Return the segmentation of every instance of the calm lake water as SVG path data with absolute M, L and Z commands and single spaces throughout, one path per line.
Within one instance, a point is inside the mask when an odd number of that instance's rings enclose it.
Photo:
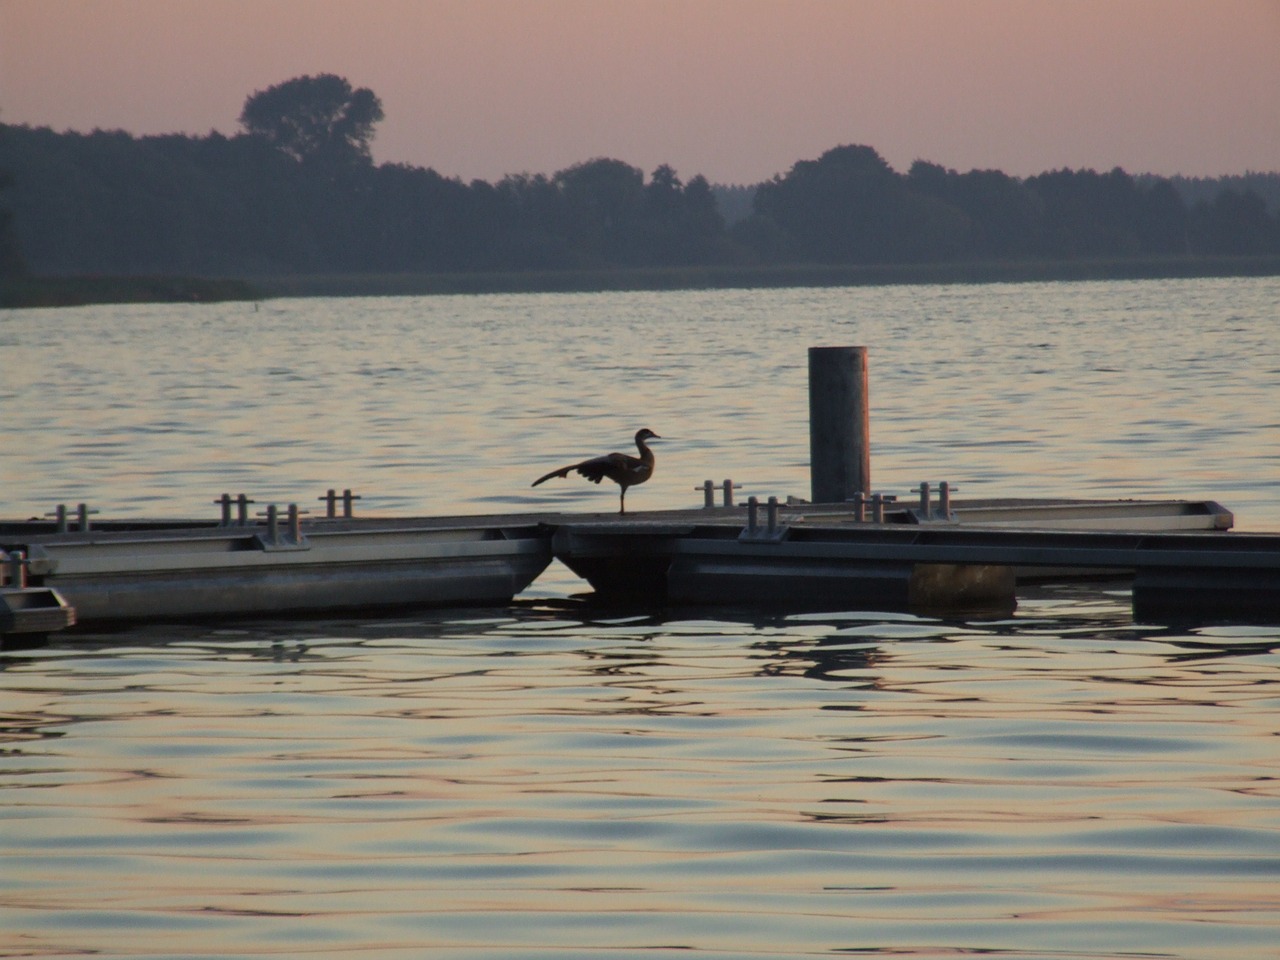
M 557 564 L 511 607 L 356 620 L 150 628 L 90 635 L 0 656 L 0 956 L 94 957 L 631 958 L 725 957 L 1276 958 L 1280 950 L 1280 625 L 1180 629 L 1133 622 L 1124 586 L 1068 585 L 1026 594 L 1009 620 L 958 622 L 871 613 L 765 616 L 727 610 L 594 611 L 574 598 L 584 587 Z M 861 344 L 870 348 L 874 487 L 906 497 L 919 480 L 950 481 L 962 496 L 1198 497 L 1223 502 L 1244 530 L 1280 530 L 1280 279 L 284 301 L 180 307 L 130 306 L 0 313 L 0 516 L 29 517 L 84 500 L 105 516 L 213 516 L 222 491 L 309 506 L 328 488 L 354 488 L 366 513 L 482 513 L 539 508 L 615 511 L 616 492 L 573 479 L 529 489 L 530 480 L 560 463 L 627 446 L 640 425 L 663 434 L 656 477 L 627 498 L 634 510 L 698 505 L 701 480 L 732 478 L 755 496 L 808 495 L 807 347 Z

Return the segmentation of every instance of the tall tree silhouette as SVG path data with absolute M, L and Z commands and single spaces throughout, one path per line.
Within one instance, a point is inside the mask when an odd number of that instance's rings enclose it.
M 353 89 L 348 80 L 332 73 L 295 78 L 253 94 L 246 100 L 239 121 L 247 133 L 264 138 L 282 152 L 300 162 L 338 167 L 371 162 L 370 147 L 374 125 L 384 118 L 382 103 L 369 88 Z
M 902 179 L 872 147 L 861 145 L 845 145 L 828 150 L 816 160 L 797 162 L 787 174 L 759 186 L 755 201 L 756 212 L 778 224 L 787 234 L 803 259 L 813 262 L 846 263 L 879 263 L 919 259 L 918 241 L 931 214 L 907 190 Z

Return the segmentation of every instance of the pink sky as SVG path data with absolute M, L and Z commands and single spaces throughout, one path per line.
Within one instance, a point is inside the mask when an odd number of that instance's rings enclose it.
M 445 175 L 496 180 L 508 173 L 549 173 L 594 157 L 616 157 L 647 171 L 667 162 L 686 180 L 699 172 L 716 183 L 755 183 L 841 143 L 873 145 L 900 172 L 920 158 L 961 170 L 992 167 L 1020 177 L 1063 167 L 1206 176 L 1280 169 L 1280 0 L 528 0 L 0 0 L 0 121 L 66 129 L 123 128 L 136 133 L 234 133 L 247 95 L 304 73 L 336 72 L 380 95 L 386 112 L 373 145 L 374 159 L 432 167 Z

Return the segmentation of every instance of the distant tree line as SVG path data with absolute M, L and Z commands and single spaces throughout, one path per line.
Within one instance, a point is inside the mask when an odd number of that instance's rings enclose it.
M 1280 254 L 1280 208 L 1270 208 L 1259 190 L 1280 189 L 1280 173 L 1205 189 L 1209 182 L 1065 169 L 1022 179 L 988 169 L 959 173 L 922 160 L 898 174 L 870 146 L 839 146 L 755 187 L 713 187 L 700 175 L 685 182 L 666 164 L 649 173 L 617 159 L 591 159 L 552 174 L 521 174 L 470 183 L 407 164 L 373 164 L 368 144 L 384 112 L 377 96 L 334 75 L 298 78 L 249 96 L 240 118 L 242 134 L 135 136 L 119 131 L 69 132 L 0 124 L 0 217 L 0 272 L 50 275 L 127 274 L 254 276 L 323 273 L 511 271 L 732 264 L 907 264 L 973 260 Z
M 25 263 L 22 257 L 13 221 L 15 216 L 7 204 L 0 203 L 0 277 L 20 275 L 25 272 Z M 13 185 L 13 177 L 0 167 L 0 196 Z

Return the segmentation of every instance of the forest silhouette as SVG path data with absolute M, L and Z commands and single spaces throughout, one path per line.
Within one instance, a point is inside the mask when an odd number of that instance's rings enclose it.
M 495 183 L 446 177 L 429 168 L 372 161 L 369 146 L 383 111 L 377 96 L 332 74 L 296 78 L 247 98 L 239 134 L 136 136 L 121 131 L 55 132 L 48 128 L 0 124 L 0 273 L 51 276 L 185 275 L 254 278 L 298 275 L 503 272 L 799 265 L 867 266 L 1104 259 L 1274 256 L 1280 253 L 1280 173 L 1215 182 L 1066 168 L 1019 179 L 991 169 L 961 173 L 921 159 L 898 173 L 869 145 L 841 145 L 755 186 L 713 187 L 701 174 L 685 181 L 667 164 L 648 173 L 617 158 L 592 158 L 551 174 L 512 174 Z

